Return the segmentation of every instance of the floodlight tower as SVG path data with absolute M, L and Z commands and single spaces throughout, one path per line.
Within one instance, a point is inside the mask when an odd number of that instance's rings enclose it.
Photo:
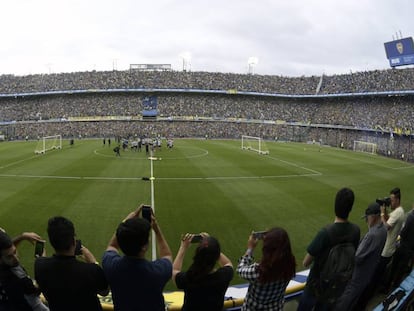
M 187 51 L 186 52 L 182 52 L 179 56 L 182 60 L 183 70 L 184 72 L 192 70 L 191 69 L 191 53 Z
M 256 57 L 249 57 L 248 60 L 248 74 L 254 74 L 254 68 L 258 63 L 258 58 Z
M 51 74 L 52 72 L 52 65 L 54 64 L 50 63 L 48 63 L 44 65 L 48 68 L 48 74 Z

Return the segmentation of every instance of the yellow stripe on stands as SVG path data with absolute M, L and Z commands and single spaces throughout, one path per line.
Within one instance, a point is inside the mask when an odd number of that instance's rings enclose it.
M 306 284 L 307 283 L 299 283 L 301 284 L 293 285 L 291 286 L 286 289 L 285 294 L 286 295 L 292 294 L 300 291 L 304 290 L 304 288 Z
M 171 311 L 177 311 L 181 310 L 184 300 L 184 292 L 182 291 L 175 291 L 173 292 L 163 293 L 165 302 L 168 307 L 168 310 Z
M 174 291 L 172 292 L 163 293 L 165 302 L 168 307 L 168 311 L 180 311 L 182 307 L 184 299 L 184 291 Z M 100 300 L 102 307 L 104 311 L 112 311 L 114 310 L 111 292 L 105 297 L 98 295 L 98 297 Z M 231 298 L 224 301 L 224 309 L 242 306 L 243 302 L 244 302 L 244 298 Z M 286 295 L 292 294 L 303 290 L 305 286 L 305 283 L 300 283 L 300 284 L 288 286 L 285 292 Z M 41 295 L 41 299 L 45 302 L 43 295 Z

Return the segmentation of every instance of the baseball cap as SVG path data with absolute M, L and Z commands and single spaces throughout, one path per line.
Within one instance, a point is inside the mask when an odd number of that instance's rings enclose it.
M 365 215 L 360 218 L 362 218 L 366 217 L 370 215 L 380 215 L 381 211 L 380 209 L 380 205 L 378 203 L 374 202 L 370 204 L 369 204 L 368 208 L 365 211 Z

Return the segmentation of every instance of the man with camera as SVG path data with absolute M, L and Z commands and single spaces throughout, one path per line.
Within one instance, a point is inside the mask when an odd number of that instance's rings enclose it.
M 410 271 L 412 267 L 414 254 L 414 203 L 412 209 L 407 215 L 406 220 L 400 233 L 400 238 L 399 243 L 393 257 L 390 274 L 389 288 L 390 290 L 396 287 L 401 283 L 404 278 Z
M 395 188 L 390 191 L 389 198 L 380 199 L 376 201 L 381 205 L 381 220 L 386 228 L 387 230 L 387 238 L 381 255 L 381 259 L 377 271 L 377 278 L 380 282 L 380 290 L 386 291 L 388 286 L 387 281 L 389 278 L 389 270 L 387 267 L 391 260 L 396 250 L 398 236 L 404 223 L 405 217 L 404 209 L 400 206 L 401 193 L 399 188 Z M 387 209 L 388 205 L 392 211 L 388 213 Z
M 144 206 L 143 204 L 135 211 L 130 213 L 123 222 L 118 225 L 116 232 L 112 237 L 103 256 L 103 267 L 112 291 L 112 296 L 115 310 L 130 311 L 140 310 L 153 311 L 165 311 L 165 304 L 163 294 L 163 290 L 166 283 L 171 279 L 172 273 L 172 253 L 151 210 L 150 217 L 151 223 L 146 219 L 139 217 Z M 149 236 L 152 228 L 154 230 L 160 258 L 153 261 L 146 260 L 145 256 L 149 246 Z M 119 254 L 120 249 L 124 253 L 124 257 Z

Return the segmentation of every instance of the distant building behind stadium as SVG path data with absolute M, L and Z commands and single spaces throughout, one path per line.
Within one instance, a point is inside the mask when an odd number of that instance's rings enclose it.
M 172 71 L 171 64 L 130 64 L 130 71 L 135 71 L 133 70 L 140 71 Z

